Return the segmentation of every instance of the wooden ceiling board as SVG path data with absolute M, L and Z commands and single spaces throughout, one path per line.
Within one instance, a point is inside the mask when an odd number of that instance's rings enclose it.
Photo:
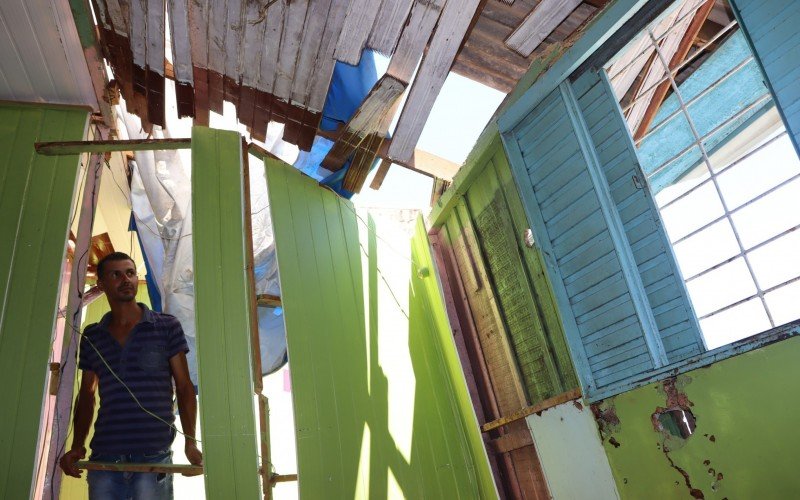
M 414 0 L 383 0 L 380 7 L 377 17 L 378 21 L 374 24 L 367 43 L 367 47 L 387 56 L 392 55 L 405 25 L 405 21 L 409 16 Z
M 309 0 L 292 0 L 287 6 L 284 16 L 284 22 L 279 52 L 278 65 L 273 93 L 277 98 L 289 101 L 292 96 L 292 83 L 294 79 L 304 29 Z
M 361 58 L 362 51 L 374 26 L 382 3 L 376 0 L 350 0 L 350 6 L 336 47 L 335 58 L 340 61 L 352 65 L 358 65 Z
M 309 80 L 316 67 L 320 50 L 323 44 L 326 21 L 330 10 L 332 0 L 310 0 L 307 11 L 303 35 L 292 85 L 291 98 L 294 102 L 308 103 L 310 92 Z
M 334 53 L 347 11 L 347 5 L 340 1 L 333 1 L 326 19 L 325 29 L 322 36 L 322 40 L 315 65 L 315 70 L 312 74 L 308 85 L 309 91 L 309 108 L 313 110 L 322 110 L 325 101 L 335 65 Z
M 542 0 L 536 7 L 505 41 L 506 45 L 522 55 L 527 57 L 563 22 L 567 19 L 573 10 L 580 4 L 582 0 Z
M 387 73 L 405 82 L 410 82 L 411 77 L 423 53 L 432 32 L 441 14 L 444 0 L 416 0 L 412 8 L 408 22 L 398 42 L 397 47 L 388 67 Z

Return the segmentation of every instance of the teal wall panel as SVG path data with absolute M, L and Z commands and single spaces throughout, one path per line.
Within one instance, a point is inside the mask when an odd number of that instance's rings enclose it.
M 29 498 L 36 463 L 37 441 L 52 337 L 53 333 L 73 195 L 79 163 L 78 155 L 46 157 L 35 154 L 34 142 L 82 140 L 85 135 L 88 113 L 86 109 L 2 104 L 0 108 L 0 235 L 0 325 L 0 364 L 5 378 L 0 388 L 0 498 Z
M 388 248 L 373 220 L 358 220 L 352 205 L 279 160 L 266 159 L 266 169 L 281 286 L 293 390 L 300 497 L 305 498 L 495 498 L 496 492 L 481 438 L 453 342 L 432 263 L 424 228 L 419 225 L 412 252 L 404 258 Z
M 682 280 L 651 195 L 636 178 L 643 179 L 634 147 L 610 86 L 595 72 L 586 72 L 573 83 L 566 82 L 539 102 L 514 128 L 503 136 L 516 179 L 538 242 L 542 249 L 553 284 L 571 351 L 585 391 L 590 398 L 600 390 L 623 390 L 630 379 L 645 375 L 653 370 L 704 352 L 701 335 Z
M 800 77 L 800 3 L 795 0 L 731 0 L 732 7 L 757 60 L 766 76 L 766 83 L 770 88 L 796 149 L 800 155 L 800 87 L 797 83 Z
M 248 499 L 257 498 L 260 491 L 258 469 L 257 440 L 253 396 L 250 310 L 256 298 L 249 293 L 247 263 L 248 242 L 245 237 L 244 190 L 241 139 L 238 133 L 194 126 L 192 133 L 192 221 L 199 398 L 205 472 L 205 490 L 208 498 L 227 498 Z

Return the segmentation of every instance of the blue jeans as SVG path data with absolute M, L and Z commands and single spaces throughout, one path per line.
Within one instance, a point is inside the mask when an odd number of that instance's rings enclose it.
M 104 471 L 89 470 L 87 476 L 90 500 L 173 500 L 173 479 L 171 474 Z M 100 462 L 117 463 L 121 462 L 134 463 L 172 463 L 172 453 L 169 449 L 158 453 L 148 454 L 114 455 L 93 453 L 89 460 Z

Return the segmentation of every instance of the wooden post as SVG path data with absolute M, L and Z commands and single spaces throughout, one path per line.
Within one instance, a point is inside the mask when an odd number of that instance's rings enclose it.
M 269 425 L 269 405 L 268 398 L 262 394 L 259 394 L 259 399 L 260 443 L 262 462 L 261 470 L 264 500 L 271 500 L 272 496 L 273 479 L 271 469 L 271 457 Z

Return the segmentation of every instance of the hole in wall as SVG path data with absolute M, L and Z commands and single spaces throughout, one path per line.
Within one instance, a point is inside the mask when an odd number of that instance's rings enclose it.
M 680 408 L 669 408 L 667 409 L 661 409 L 654 414 L 653 420 L 658 423 L 658 430 L 672 436 L 679 437 L 685 439 L 689 437 L 695 432 L 696 426 L 696 419 L 691 411 Z

